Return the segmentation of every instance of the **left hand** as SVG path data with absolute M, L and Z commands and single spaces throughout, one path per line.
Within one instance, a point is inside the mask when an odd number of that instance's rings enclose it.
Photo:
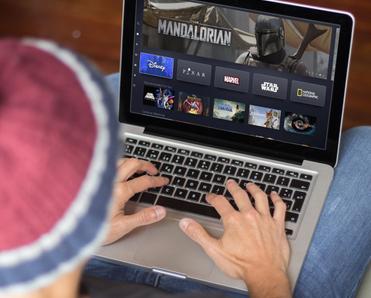
M 149 162 L 136 159 L 121 159 L 118 164 L 118 168 L 117 179 L 114 186 L 112 212 L 111 210 L 109 232 L 103 245 L 111 244 L 138 227 L 154 223 L 159 221 L 165 217 L 166 213 L 166 208 L 159 206 L 154 206 L 143 209 L 136 213 L 131 215 L 126 215 L 124 211 L 124 207 L 131 197 L 138 193 L 145 191 L 150 188 L 160 187 L 169 183 L 168 179 L 163 177 L 152 176 L 158 174 L 158 171 L 154 165 Z M 143 173 L 143 172 L 148 174 L 128 181 L 128 179 L 136 173 Z

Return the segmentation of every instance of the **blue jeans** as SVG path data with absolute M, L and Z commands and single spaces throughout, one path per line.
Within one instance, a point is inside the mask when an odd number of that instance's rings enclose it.
M 309 250 L 301 271 L 294 293 L 295 297 L 354 297 L 360 281 L 370 260 L 371 251 L 371 127 L 352 128 L 343 134 L 339 161 L 329 193 Z M 176 293 L 191 291 L 222 291 L 211 287 L 191 281 L 178 279 L 160 275 L 139 269 L 93 259 L 87 266 L 86 271 L 91 275 L 130 282 L 141 283 L 156 286 L 167 291 Z M 246 297 L 240 294 L 224 291 L 225 297 Z M 113 76 L 108 80 L 117 91 L 117 77 Z

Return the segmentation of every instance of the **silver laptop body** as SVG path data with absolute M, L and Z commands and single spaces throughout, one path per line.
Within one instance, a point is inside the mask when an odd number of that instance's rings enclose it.
M 215 238 L 223 234 L 223 227 L 219 219 L 209 215 L 206 203 L 196 195 L 192 198 L 191 192 L 197 192 L 201 195 L 224 186 L 217 175 L 238 180 L 255 182 L 264 189 L 277 187 L 289 205 L 286 226 L 291 249 L 289 276 L 293 289 L 297 280 L 332 180 L 337 161 L 354 19 L 347 13 L 280 2 L 256 1 L 242 1 L 239 7 L 231 7 L 227 1 L 192 1 L 138 0 L 125 2 L 123 38 L 120 105 L 121 137 L 123 141 L 123 155 L 141 158 L 160 163 L 164 173 L 174 178 L 184 178 L 182 189 L 188 191 L 184 198 L 177 189 L 148 191 L 149 195 L 141 194 L 127 204 L 127 212 L 133 212 L 151 204 L 169 202 L 167 217 L 162 221 L 151 226 L 139 228 L 114 244 L 102 248 L 95 256 L 114 262 L 138 266 L 183 279 L 189 279 L 237 291 L 247 291 L 244 282 L 230 278 L 220 271 L 198 245 L 191 241 L 178 227 L 179 220 L 187 216 L 198 220 Z M 305 24 L 313 23 L 318 30 L 324 29 L 328 31 L 311 40 L 298 61 L 307 65 L 306 75 L 293 74 L 291 69 L 267 69 L 262 63 L 254 61 L 258 54 L 230 50 L 238 42 L 252 43 L 257 36 L 253 29 L 259 21 L 259 15 L 278 16 L 283 20 L 286 36 L 286 49 L 292 56 L 295 46 L 299 52 L 306 34 Z M 236 135 L 242 137 L 240 142 L 228 138 L 227 134 L 236 132 L 233 125 L 238 126 Z M 311 67 L 317 59 L 327 60 L 327 67 Z M 189 203 L 201 206 L 202 212 L 194 213 Z M 258 100 L 265 100 L 268 96 L 272 103 L 257 105 Z M 177 26 L 187 28 L 192 34 L 184 35 Z M 246 13 L 247 28 L 240 19 L 242 13 Z M 210 172 L 209 180 L 203 180 L 202 172 Z M 213 92 L 221 92 L 221 99 L 213 97 Z M 295 45 L 295 39 L 287 36 L 294 33 L 299 42 Z M 244 115 L 242 119 L 235 121 L 236 113 Z M 212 32 L 220 38 L 207 36 L 207 32 Z M 323 46 L 327 33 L 329 47 Z M 185 168 L 184 173 L 175 172 L 177 168 Z M 249 129 L 248 133 L 241 133 L 241 127 Z M 219 168 L 213 164 L 222 164 L 224 171 Z M 164 74 L 170 64 L 172 71 Z M 316 85 L 326 86 L 326 92 Z M 248 96 L 244 102 L 241 93 Z M 188 177 L 189 172 L 198 175 Z M 210 125 L 212 132 L 204 127 Z M 233 52 L 233 61 L 228 60 Z M 156 61 L 144 63 L 152 58 Z M 322 131 L 323 137 L 316 137 Z M 174 204 L 171 198 L 181 205 Z

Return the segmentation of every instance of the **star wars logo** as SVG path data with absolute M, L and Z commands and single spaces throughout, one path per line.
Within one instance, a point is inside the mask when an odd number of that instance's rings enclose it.
M 227 76 L 228 75 L 224 76 L 224 83 L 230 84 L 238 86 L 240 85 L 240 79 L 239 77 Z
M 263 82 L 265 83 L 261 84 L 261 90 L 264 91 L 276 93 L 279 91 L 279 87 L 278 84 L 274 83 L 267 82 Z

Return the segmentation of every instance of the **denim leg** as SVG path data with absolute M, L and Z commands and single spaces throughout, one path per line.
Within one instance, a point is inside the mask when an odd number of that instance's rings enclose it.
M 137 267 L 134 267 L 123 264 L 118 264 L 103 260 L 94 258 L 89 261 L 84 270 L 85 275 L 99 278 L 106 279 L 113 281 L 122 281 L 130 283 L 144 284 L 152 286 L 156 284 L 159 277 L 157 273 Z
M 341 147 L 340 158 L 333 182 L 305 261 L 295 290 L 295 297 L 354 297 L 361 278 L 370 260 L 371 248 L 371 127 L 358 127 L 344 133 Z

